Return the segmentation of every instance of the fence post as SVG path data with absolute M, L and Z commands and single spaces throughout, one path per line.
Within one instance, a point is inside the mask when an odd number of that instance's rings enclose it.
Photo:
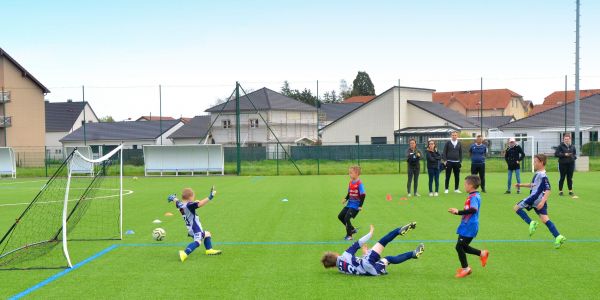
M 44 149 L 44 156 L 45 160 L 44 158 L 45 164 L 45 176 L 48 177 L 48 157 L 47 146 L 45 146 Z
M 357 141 L 357 161 L 359 167 L 360 165 L 360 141 Z
M 317 175 L 320 175 L 320 163 L 321 149 L 321 145 L 316 146 L 318 147 L 317 160 Z
M 278 152 L 279 144 L 276 144 L 276 160 L 277 172 L 276 170 L 278 177 L 279 175 L 279 161 Z
M 401 148 L 400 139 L 398 139 L 398 174 L 401 174 Z

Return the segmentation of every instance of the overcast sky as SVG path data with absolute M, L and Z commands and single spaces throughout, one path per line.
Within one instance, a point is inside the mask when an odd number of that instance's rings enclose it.
M 190 116 L 201 114 L 219 98 L 229 96 L 238 80 L 246 90 L 266 87 L 279 91 L 284 80 L 288 80 L 293 88 L 315 90 L 318 79 L 320 95 L 326 90 L 338 90 L 341 78 L 351 83 L 359 69 L 369 72 L 378 94 L 397 84 L 435 89 L 439 91 L 479 89 L 479 78 L 484 77 L 484 88 L 508 88 L 537 103 L 553 91 L 564 89 L 564 75 L 569 75 L 569 89 L 574 89 L 575 1 L 552 0 L 452 1 L 433 0 L 411 1 L 195 1 L 38 1 L 4 0 L 0 6 L 0 46 L 52 91 L 45 97 L 51 101 L 82 100 L 81 86 L 86 85 L 86 98 L 99 116 L 113 115 L 118 120 L 159 113 L 158 84 L 163 85 L 163 115 Z M 582 0 L 581 37 L 581 88 L 600 88 L 600 1 Z

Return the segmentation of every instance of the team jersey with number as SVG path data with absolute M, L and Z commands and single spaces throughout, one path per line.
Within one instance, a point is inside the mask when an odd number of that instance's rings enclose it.
M 352 246 L 347 249 L 342 255 L 337 257 L 337 267 L 339 272 L 352 275 L 367 275 L 374 276 L 387 274 L 384 264 L 379 260 L 379 256 L 372 251 L 368 254 L 361 258 L 356 257 L 355 253 L 361 248 L 357 241 Z
M 477 235 L 479 227 L 479 215 L 481 203 L 481 197 L 479 191 L 475 191 L 468 194 L 464 206 L 464 210 L 475 209 L 475 213 L 462 215 L 461 222 L 457 229 L 457 234 L 466 237 L 474 237 Z
M 189 232 L 196 233 L 203 232 L 202 227 L 199 218 L 196 214 L 196 210 L 198 207 L 198 202 L 188 202 L 176 201 L 176 206 L 179 210 L 183 218 L 187 228 Z

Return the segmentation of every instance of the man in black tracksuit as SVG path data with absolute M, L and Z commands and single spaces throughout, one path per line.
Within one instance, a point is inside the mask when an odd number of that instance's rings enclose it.
M 454 174 L 455 183 L 454 187 L 456 193 L 460 193 L 459 186 L 460 171 L 462 160 L 462 147 L 460 141 L 458 141 L 458 132 L 454 131 L 451 136 L 451 140 L 446 142 L 442 155 L 442 157 L 445 162 L 446 169 L 445 184 L 445 192 L 447 195 L 448 191 L 451 172 Z
M 572 179 L 575 168 L 575 161 L 577 158 L 576 153 L 576 149 L 571 143 L 571 137 L 569 134 L 565 134 L 563 138 L 563 142 L 558 146 L 556 150 L 555 155 L 559 160 L 559 170 L 560 174 L 559 187 L 559 196 L 563 196 L 563 187 L 565 178 L 566 178 L 570 196 L 574 196 L 573 189 Z

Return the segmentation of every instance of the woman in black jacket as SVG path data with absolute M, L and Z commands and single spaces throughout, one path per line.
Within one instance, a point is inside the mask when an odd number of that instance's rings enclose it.
M 408 170 L 408 174 L 407 191 L 409 198 L 411 195 L 411 184 L 414 178 L 414 196 L 420 196 L 417 191 L 418 189 L 418 179 L 420 171 L 420 161 L 422 158 L 421 152 L 417 149 L 416 144 L 416 140 L 410 138 L 409 143 L 409 147 L 406 152 L 407 158 Z
M 429 181 L 429 196 L 438 196 L 439 186 L 439 180 L 441 161 L 441 155 L 438 151 L 436 146 L 435 141 L 431 140 L 428 143 L 427 154 L 426 152 L 427 164 L 428 175 Z M 435 192 L 433 192 L 433 185 L 434 180 L 435 182 Z
M 565 134 L 563 138 L 563 142 L 558 146 L 556 150 L 555 155 L 559 160 L 559 170 L 560 174 L 559 187 L 559 196 L 563 196 L 563 187 L 565 178 L 566 178 L 570 196 L 575 196 L 573 192 L 573 184 L 572 180 L 575 167 L 575 161 L 577 158 L 576 153 L 576 149 L 573 144 L 572 146 L 570 134 Z

